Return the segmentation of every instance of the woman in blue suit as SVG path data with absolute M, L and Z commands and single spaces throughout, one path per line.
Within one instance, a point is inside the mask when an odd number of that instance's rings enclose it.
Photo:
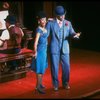
M 38 16 L 38 26 L 36 30 L 36 36 L 34 46 L 34 55 L 33 55 L 35 58 L 35 62 L 36 60 L 35 64 L 33 59 L 32 63 L 32 67 L 31 65 L 32 69 L 36 72 L 37 81 L 36 88 L 38 92 L 44 94 L 45 93 L 43 89 L 44 87 L 42 84 L 42 80 L 43 74 L 44 74 L 46 69 L 48 65 L 47 60 L 47 43 L 48 45 L 47 41 L 48 35 L 47 30 L 45 26 L 46 26 L 46 14 L 42 11 L 39 12 L 37 18 Z
M 62 7 L 64 6 L 58 6 L 55 8 L 55 12 L 56 18 L 51 21 L 49 21 L 47 25 L 48 33 L 50 33 L 51 38 L 50 39 L 50 48 L 51 64 L 51 73 L 53 82 L 54 90 L 57 91 L 59 86 L 58 74 L 59 66 L 59 62 L 61 62 L 62 66 L 62 84 L 64 88 L 68 89 L 70 88 L 69 84 L 70 68 L 70 62 L 69 64 L 70 60 L 69 53 L 70 53 L 68 40 L 68 37 L 78 38 L 80 35 L 80 33 L 76 33 L 73 28 L 71 22 L 67 20 L 65 20 L 65 16 L 66 12 L 64 8 Z

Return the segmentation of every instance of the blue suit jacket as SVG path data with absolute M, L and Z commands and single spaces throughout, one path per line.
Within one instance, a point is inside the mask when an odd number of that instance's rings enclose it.
M 50 52 L 53 54 L 59 54 L 60 50 L 59 45 L 60 40 L 59 42 L 59 34 L 58 36 L 59 27 L 57 22 L 58 21 L 54 19 L 53 21 L 48 21 L 47 25 L 48 35 L 49 33 L 51 37 L 50 40 Z M 63 31 L 63 36 L 62 49 L 62 53 L 67 54 L 69 54 L 69 48 L 68 37 L 71 36 L 75 35 L 76 34 L 72 26 L 70 21 L 66 20 L 64 20 Z

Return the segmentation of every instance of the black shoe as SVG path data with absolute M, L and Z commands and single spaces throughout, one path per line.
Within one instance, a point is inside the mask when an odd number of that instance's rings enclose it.
M 69 90 L 70 88 L 69 84 L 65 85 L 63 85 L 63 88 Z
M 45 91 L 40 88 L 37 88 L 37 91 L 42 94 L 45 94 Z
M 40 86 L 41 88 L 45 88 L 45 86 L 41 84 Z
M 58 91 L 58 87 L 54 87 L 54 91 Z

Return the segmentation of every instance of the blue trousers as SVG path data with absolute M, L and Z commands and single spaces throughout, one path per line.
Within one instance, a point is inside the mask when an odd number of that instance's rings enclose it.
M 69 81 L 70 68 L 69 55 L 70 54 L 51 54 L 51 74 L 54 87 L 58 87 L 59 85 L 59 81 L 58 77 L 59 71 L 59 65 L 61 62 L 62 70 L 62 85 L 66 85 Z

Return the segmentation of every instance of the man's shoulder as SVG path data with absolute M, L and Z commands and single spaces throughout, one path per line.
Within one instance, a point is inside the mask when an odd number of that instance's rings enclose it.
M 21 31 L 19 27 L 15 26 L 11 26 L 13 27 L 10 27 L 9 32 L 14 33 L 20 33 L 20 31 Z
M 52 22 L 50 23 L 55 22 L 55 18 L 48 18 L 48 22 Z
M 64 20 L 65 25 L 67 26 L 71 24 L 71 21 L 67 20 Z
M 65 22 L 69 22 L 70 24 L 70 21 L 66 19 L 65 18 Z

